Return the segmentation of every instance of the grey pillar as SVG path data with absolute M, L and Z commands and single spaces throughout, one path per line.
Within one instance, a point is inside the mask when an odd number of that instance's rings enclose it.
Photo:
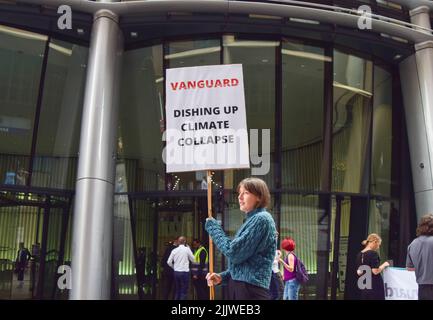
M 408 134 L 410 154 L 417 215 L 418 219 L 425 214 L 433 212 L 433 103 L 433 41 L 415 44 L 416 53 L 403 61 L 400 65 L 400 73 L 405 112 Z M 422 27 L 430 29 L 429 11 L 427 7 L 421 7 L 410 11 L 412 23 L 416 24 Z
M 109 10 L 101 10 L 95 13 L 92 30 L 83 111 L 75 204 L 73 221 L 72 264 L 72 288 L 70 294 L 70 299 L 110 299 L 112 239 L 113 201 L 117 127 L 117 115 L 119 76 L 121 57 L 123 49 L 123 39 L 118 24 L 118 17 Z

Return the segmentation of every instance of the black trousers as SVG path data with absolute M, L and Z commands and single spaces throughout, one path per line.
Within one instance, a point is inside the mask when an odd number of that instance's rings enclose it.
M 260 287 L 241 281 L 237 281 L 230 278 L 228 284 L 228 294 L 229 292 L 228 300 L 270 300 L 270 295 L 269 290 L 264 288 Z
M 421 285 L 421 283 L 418 287 L 418 300 L 433 300 L 433 285 L 431 284 Z
M 207 281 L 205 278 L 205 276 L 199 276 L 198 279 L 192 279 L 192 282 L 195 289 L 196 290 L 197 300 L 209 300 L 209 288 L 207 285 Z

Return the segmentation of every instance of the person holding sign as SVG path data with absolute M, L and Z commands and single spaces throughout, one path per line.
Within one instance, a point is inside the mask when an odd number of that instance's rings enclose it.
M 207 218 L 205 226 L 206 230 L 216 246 L 228 259 L 228 269 L 220 273 L 212 273 L 207 275 L 208 285 L 228 284 L 229 294 L 229 300 L 270 300 L 269 289 L 272 273 L 272 266 L 274 259 L 277 245 L 276 243 L 277 233 L 274 220 L 270 213 L 265 210 L 270 202 L 270 192 L 265 182 L 258 178 L 246 178 L 239 183 L 237 190 L 240 210 L 246 214 L 245 221 L 236 234 L 234 239 L 228 238 L 219 223 L 213 218 Z

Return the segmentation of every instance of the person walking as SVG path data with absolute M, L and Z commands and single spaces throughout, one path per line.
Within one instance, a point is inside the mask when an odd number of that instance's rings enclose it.
M 364 288 L 360 288 L 361 292 L 361 300 L 385 300 L 384 282 L 382 278 L 381 273 L 385 268 L 389 267 L 390 263 L 386 261 L 380 265 L 380 258 L 377 252 L 381 245 L 382 240 L 380 236 L 372 232 L 362 243 L 365 247 L 362 251 L 358 253 L 357 258 L 357 263 L 358 267 L 357 274 L 360 277 L 366 274 L 358 268 L 364 266 L 368 266 L 367 272 L 372 272 L 367 276 L 371 276 L 371 286 Z
M 240 182 L 237 188 L 240 210 L 246 214 L 245 221 L 236 233 L 235 238 L 229 239 L 218 222 L 213 218 L 207 218 L 205 227 L 216 246 L 228 260 L 228 269 L 220 273 L 207 274 L 208 285 L 212 286 L 221 284 L 228 285 L 228 300 L 270 300 L 269 289 L 272 272 L 272 265 L 275 255 L 277 234 L 274 220 L 271 215 L 266 209 L 270 202 L 270 195 L 269 190 L 265 182 L 258 178 L 246 178 Z
M 18 288 L 23 288 L 24 282 L 24 273 L 31 255 L 28 249 L 25 247 L 23 242 L 20 242 L 15 263 L 15 270 L 17 274 L 17 280 L 19 281 Z
M 167 261 L 167 264 L 174 269 L 175 291 L 175 300 L 187 300 L 190 273 L 189 262 L 194 263 L 195 260 L 190 248 L 186 246 L 186 239 L 184 236 L 180 236 L 178 239 L 179 246 L 172 251 Z
M 415 272 L 416 280 L 418 284 L 418 300 L 433 300 L 433 214 L 429 214 L 422 217 L 416 231 L 417 238 L 412 241 L 407 250 L 406 266 L 408 270 Z

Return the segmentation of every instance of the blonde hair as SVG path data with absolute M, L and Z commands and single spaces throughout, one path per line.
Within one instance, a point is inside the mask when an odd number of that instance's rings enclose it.
M 377 234 L 376 233 L 372 233 L 368 235 L 367 239 L 362 241 L 362 245 L 366 246 L 368 243 L 373 242 L 380 242 L 382 241 L 381 237 Z

